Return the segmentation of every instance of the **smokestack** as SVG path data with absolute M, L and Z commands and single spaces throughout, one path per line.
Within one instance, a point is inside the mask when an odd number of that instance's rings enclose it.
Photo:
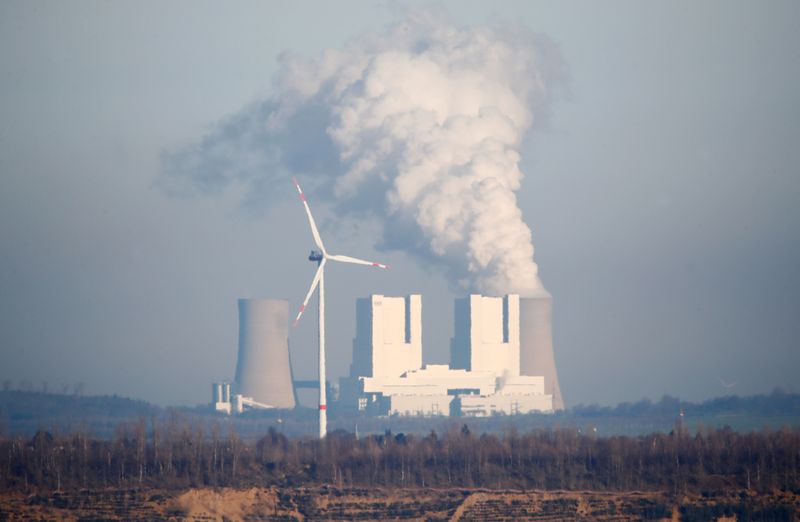
M 551 326 L 552 314 L 552 299 L 549 295 L 545 297 L 525 298 L 520 298 L 520 374 L 530 376 L 544 376 L 545 393 L 553 395 L 553 410 L 564 410 L 564 403 L 559 384 L 554 357 Z
M 288 301 L 281 299 L 239 299 L 239 346 L 236 376 L 237 393 L 251 398 L 260 403 L 279 408 L 295 408 L 295 402 L 288 347 Z

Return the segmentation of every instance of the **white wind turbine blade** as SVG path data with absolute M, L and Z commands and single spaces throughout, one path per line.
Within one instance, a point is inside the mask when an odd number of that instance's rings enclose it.
M 326 259 L 323 259 L 320 264 L 312 282 L 311 286 L 305 298 L 293 323 L 293 326 L 297 326 L 301 317 L 304 312 L 309 301 L 314 291 L 318 285 L 323 272 L 326 261 Z
M 348 256 L 340 255 L 327 255 L 326 258 L 335 261 L 372 266 L 384 269 L 388 269 L 390 267 L 388 265 L 370 261 L 368 261 Z
M 299 184 L 295 178 L 291 178 L 295 185 L 305 209 L 310 225 L 313 237 L 316 245 L 324 255 L 328 255 L 323 244 L 316 225 L 305 196 Z

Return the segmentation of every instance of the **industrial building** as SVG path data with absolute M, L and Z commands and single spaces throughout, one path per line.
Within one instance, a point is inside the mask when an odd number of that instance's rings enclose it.
M 520 364 L 519 311 L 519 295 L 511 294 L 501 297 L 489 297 L 473 294 L 467 298 L 457 299 L 455 303 L 455 330 L 451 345 L 451 367 L 474 371 L 489 371 L 499 375 L 518 376 Z
M 359 411 L 380 415 L 453 415 L 480 416 L 553 411 L 553 395 L 546 393 L 545 376 L 520 375 L 520 297 L 514 293 L 499 298 L 474 294 L 455 302 L 455 334 L 451 344 L 451 365 L 421 365 L 421 296 L 393 297 L 374 295 L 356 302 L 357 330 L 353 345 L 353 359 L 350 376 L 341 380 L 342 402 Z
M 221 381 L 212 383 L 212 405 L 215 411 L 230 414 L 232 409 L 231 383 L 226 381 Z
M 353 344 L 353 355 L 350 374 L 365 377 L 393 377 L 422 367 L 421 296 L 416 294 L 405 297 L 388 297 L 381 295 L 373 295 L 367 298 L 358 299 L 356 303 L 356 334 Z
M 455 326 L 450 348 L 450 364 L 422 364 L 422 300 L 420 295 L 393 297 L 376 294 L 356 301 L 356 330 L 349 376 L 341 379 L 339 407 L 372 415 L 477 416 L 547 412 L 563 408 L 553 354 L 550 322 L 552 302 L 550 298 L 521 298 L 515 294 L 493 297 L 474 294 L 455 301 Z M 216 382 L 212 386 L 212 407 L 219 412 L 242 413 L 246 408 L 269 409 L 290 409 L 295 407 L 295 386 L 301 384 L 293 382 L 288 348 L 288 301 L 279 299 L 239 299 L 239 343 L 235 382 Z

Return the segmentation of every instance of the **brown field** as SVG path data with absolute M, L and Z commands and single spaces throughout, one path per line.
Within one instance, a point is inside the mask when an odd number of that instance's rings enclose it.
M 660 520 L 793 520 L 800 518 L 800 495 L 785 493 L 753 494 L 746 492 L 675 497 L 660 492 L 633 492 L 501 491 L 466 489 L 444 489 L 316 488 L 273 488 L 201 488 L 177 491 L 151 490 L 87 490 L 71 493 L 52 493 L 44 495 L 26 495 L 19 493 L 5 493 L 0 499 L 0 520 L 62 520 L 66 521 L 113 520 L 188 520 L 192 521 L 261 520 L 299 521 L 310 520 L 359 520 L 524 521 L 590 520 L 611 521 Z

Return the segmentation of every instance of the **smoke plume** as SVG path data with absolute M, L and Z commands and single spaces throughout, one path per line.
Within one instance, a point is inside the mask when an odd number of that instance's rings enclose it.
M 342 215 L 369 215 L 383 224 L 383 248 L 407 250 L 428 264 L 439 265 L 457 286 L 496 296 L 510 291 L 533 297 L 547 295 L 538 278 L 531 231 L 522 218 L 515 194 L 522 181 L 519 146 L 525 134 L 542 112 L 551 79 L 558 76 L 559 55 L 546 40 L 523 29 L 504 27 L 457 28 L 429 12 L 414 12 L 402 22 L 378 34 L 367 34 L 311 60 L 284 54 L 269 97 L 252 104 L 218 126 L 200 143 L 166 155 L 161 185 L 169 191 L 183 191 L 187 185 L 209 192 L 234 184 L 244 184 L 250 204 L 268 203 L 275 183 L 282 183 L 290 174 L 297 175 L 317 199 L 328 199 Z

